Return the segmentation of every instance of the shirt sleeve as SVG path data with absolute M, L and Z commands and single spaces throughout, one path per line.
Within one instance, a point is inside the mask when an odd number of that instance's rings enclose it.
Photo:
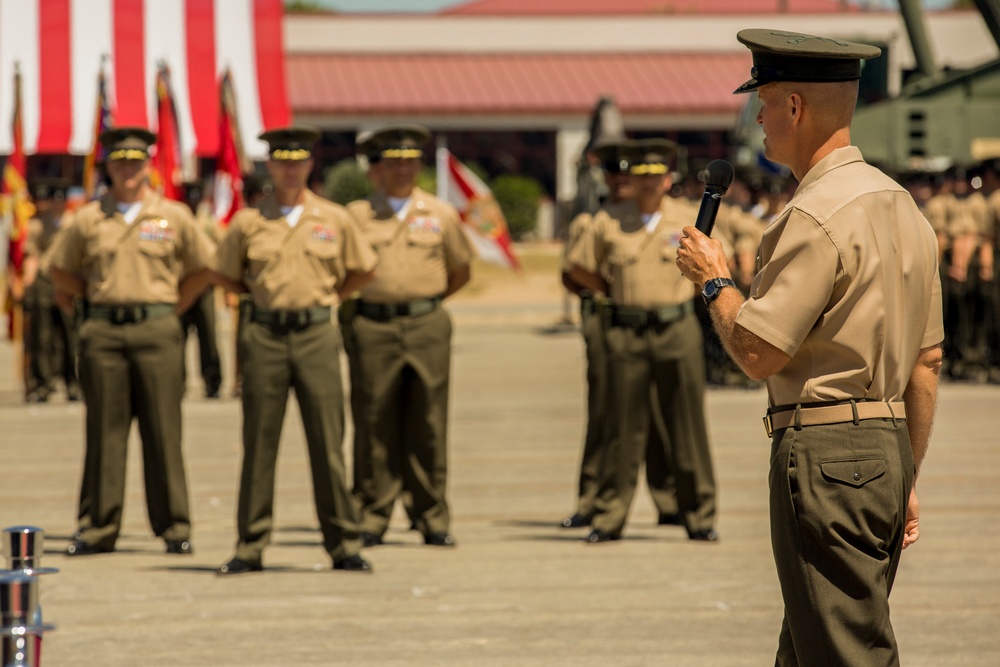
M 575 266 L 594 274 L 600 274 L 600 268 L 605 256 L 605 246 L 601 231 L 604 214 L 597 214 L 590 225 L 585 228 L 571 247 L 567 257 L 567 264 L 570 269 Z
M 737 318 L 737 323 L 790 356 L 794 355 L 827 307 L 842 269 L 838 250 L 824 228 L 811 217 L 793 207 L 785 219 L 772 224 L 762 243 L 762 266 L 751 285 L 750 296 L 741 308 Z
M 83 225 L 81 220 L 75 218 L 56 235 L 52 246 L 46 254 L 48 265 L 71 274 L 82 276 L 86 245 L 82 232 Z
M 344 239 L 344 265 L 347 271 L 365 274 L 373 270 L 377 263 L 377 256 L 370 244 L 360 229 L 356 220 L 352 214 L 346 212 L 341 216 Z
M 237 282 L 242 282 L 244 275 L 245 250 L 244 246 L 246 213 L 240 212 L 233 217 L 217 248 L 215 260 L 215 270 L 226 277 Z
M 452 208 L 443 219 L 443 239 L 447 274 L 451 275 L 456 270 L 468 265 L 476 255 L 475 251 L 467 235 L 461 227 L 461 222 L 456 211 Z
M 214 263 L 212 242 L 196 222 L 193 216 L 186 212 L 182 212 L 178 214 L 181 227 L 182 244 L 180 250 L 180 258 L 184 268 L 183 275 L 204 269 L 214 269 Z

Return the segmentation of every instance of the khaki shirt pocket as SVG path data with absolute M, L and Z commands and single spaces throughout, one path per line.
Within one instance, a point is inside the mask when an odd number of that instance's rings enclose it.
M 419 249 L 425 253 L 429 258 L 437 258 L 443 256 L 443 245 L 444 241 L 442 233 L 422 230 L 409 230 L 407 233 L 407 242 L 410 247 Z
M 827 480 L 841 483 L 855 487 L 860 487 L 884 475 L 886 471 L 887 464 L 884 458 L 846 458 L 820 460 L 820 467 L 823 475 Z
M 260 276 L 274 256 L 275 252 L 266 252 L 261 249 L 252 247 L 248 248 L 246 258 L 248 275 L 254 279 Z
M 312 257 L 323 273 L 335 275 L 339 275 L 338 267 L 341 256 L 341 249 L 339 241 L 332 242 L 328 241 L 324 241 L 310 240 L 305 246 L 306 254 Z

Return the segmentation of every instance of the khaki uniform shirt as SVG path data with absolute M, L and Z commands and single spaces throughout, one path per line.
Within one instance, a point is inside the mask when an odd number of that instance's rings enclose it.
M 614 304 L 647 308 L 678 304 L 692 299 L 695 294 L 695 286 L 681 274 L 675 262 L 683 227 L 694 224 L 697 212 L 691 205 L 665 196 L 659 207 L 661 218 L 651 232 L 646 230 L 636 203 L 630 200 L 597 212 L 590 228 L 570 251 L 569 262 L 589 272 L 608 276 L 610 280 L 610 297 Z
M 971 196 L 960 198 L 952 196 L 948 202 L 947 234 L 951 239 L 970 234 L 979 234 L 981 224 L 977 218 L 975 203 Z
M 369 245 L 365 242 L 354 221 L 343 207 L 305 191 L 302 215 L 294 228 L 288 225 L 273 194 L 268 196 L 255 208 L 243 209 L 234 215 L 219 246 L 217 257 L 218 271 L 230 279 L 243 282 L 249 288 L 254 304 L 261 308 L 298 310 L 320 306 L 334 306 L 338 302 L 336 290 L 348 272 L 367 273 L 375 268 L 376 257 Z
M 992 241 L 995 251 L 1000 249 L 1000 188 L 992 193 L 987 198 L 987 208 L 986 225 L 984 231 L 984 236 L 988 239 Z
M 935 235 L 906 190 L 863 160 L 860 150 L 853 146 L 835 150 L 811 169 L 780 216 L 766 229 L 760 250 L 758 272 L 736 322 L 792 357 L 785 368 L 766 381 L 771 405 L 862 398 L 891 401 L 901 400 L 920 350 L 940 343 L 944 338 Z
M 182 277 L 191 272 L 212 266 L 211 244 L 198 228 L 189 210 L 184 204 L 166 199 L 155 191 L 147 190 L 143 197 L 140 212 L 132 224 L 128 224 L 118 210 L 112 195 L 86 205 L 78 210 L 71 224 L 56 238 L 49 260 L 51 265 L 85 279 L 87 300 L 95 304 L 177 303 L 178 285 Z
M 54 226 L 45 224 L 41 219 L 34 218 L 29 221 L 28 234 L 25 244 L 24 251 L 25 256 L 32 256 L 40 258 L 51 248 L 57 235 L 68 223 L 71 214 L 65 214 L 59 222 L 59 224 Z
M 925 206 L 925 210 L 926 218 L 934 231 L 937 233 L 948 234 L 948 226 L 949 212 L 951 208 L 951 201 L 954 200 L 954 196 L 949 194 L 936 194 L 929 199 Z
M 446 290 L 449 275 L 470 263 L 475 255 L 474 249 L 462 228 L 459 216 L 454 207 L 418 188 L 414 188 L 403 221 L 396 216 L 383 192 L 377 192 L 367 199 L 352 202 L 349 206 L 365 237 L 371 244 L 378 256 L 379 268 L 374 279 L 362 289 L 361 296 L 364 300 L 377 303 L 394 303 L 441 296 Z
M 712 236 L 723 242 L 724 249 L 728 246 L 736 253 L 755 253 L 762 237 L 764 225 L 757 217 L 744 211 L 738 207 L 723 202 L 720 206 Z

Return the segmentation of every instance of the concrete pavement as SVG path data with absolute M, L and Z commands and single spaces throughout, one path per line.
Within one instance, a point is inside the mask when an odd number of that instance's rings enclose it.
M 578 333 L 542 333 L 560 312 L 557 301 L 492 304 L 471 298 L 454 302 L 456 333 L 453 373 L 450 491 L 458 549 L 426 548 L 398 511 L 385 545 L 364 552 L 376 566 L 374 575 L 332 572 L 315 527 L 302 427 L 293 402 L 285 421 L 277 484 L 275 541 L 265 553 L 265 573 L 220 579 L 213 571 L 232 554 L 239 459 L 240 403 L 204 400 L 193 383 L 184 406 L 185 447 L 194 523 L 194 556 L 168 556 L 151 536 L 145 515 L 137 435 L 133 433 L 123 537 L 115 554 L 73 559 L 60 555 L 73 529 L 82 455 L 82 405 L 58 402 L 26 407 L 12 389 L 10 345 L 0 343 L 0 526 L 38 525 L 47 531 L 45 564 L 62 570 L 40 581 L 45 620 L 59 627 L 44 639 L 44 664 L 239 666 L 290 665 L 673 665 L 698 667 L 772 665 L 782 608 L 769 547 L 766 482 L 768 446 L 759 418 L 766 401 L 762 390 L 711 390 L 707 402 L 720 491 L 719 544 L 690 543 L 679 528 L 656 527 L 649 497 L 639 490 L 624 541 L 585 546 L 584 531 L 558 529 L 557 521 L 572 510 L 584 415 L 583 354 Z M 904 557 L 892 599 L 895 628 L 907 667 L 994 666 L 1000 663 L 1000 408 L 1000 387 L 944 385 L 932 444 L 921 480 L 922 538 Z

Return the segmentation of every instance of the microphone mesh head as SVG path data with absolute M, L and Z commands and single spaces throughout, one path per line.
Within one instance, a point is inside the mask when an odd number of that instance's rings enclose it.
M 716 188 L 721 190 L 724 193 L 729 187 L 734 179 L 735 174 L 733 166 L 727 161 L 723 160 L 714 160 L 707 165 L 704 175 L 704 180 L 706 187 Z

